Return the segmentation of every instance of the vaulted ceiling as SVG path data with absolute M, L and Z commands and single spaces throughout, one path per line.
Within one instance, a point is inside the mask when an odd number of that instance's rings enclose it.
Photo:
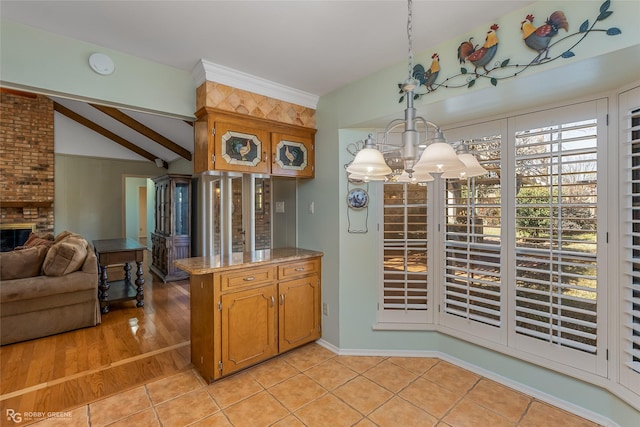
M 193 142 L 193 124 L 184 120 L 121 109 L 62 98 L 52 97 L 56 113 L 100 135 L 108 140 L 125 148 L 136 158 L 145 159 L 154 162 L 159 158 L 162 162 L 162 166 L 167 167 L 167 162 L 182 158 L 188 161 L 192 160 Z M 95 155 L 95 152 L 75 154 L 84 154 Z

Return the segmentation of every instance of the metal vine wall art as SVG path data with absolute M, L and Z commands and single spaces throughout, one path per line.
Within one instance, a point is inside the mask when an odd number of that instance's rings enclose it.
M 442 88 L 473 87 L 479 79 L 488 79 L 493 86 L 497 86 L 499 81 L 516 77 L 528 69 L 550 63 L 562 58 L 567 59 L 575 56 L 573 49 L 590 34 L 598 32 L 613 36 L 622 34 L 618 27 L 596 28 L 596 24 L 603 21 L 614 13 L 610 9 L 611 1 L 607 0 L 600 6 L 599 13 L 592 23 L 587 19 L 580 26 L 577 32 L 569 33 L 569 22 L 563 11 L 554 11 L 541 26 L 534 25 L 535 17 L 529 13 L 521 23 L 522 39 L 526 47 L 536 52 L 534 57 L 527 64 L 511 64 L 509 58 L 496 59 L 499 45 L 498 31 L 499 27 L 496 23 L 490 27 L 481 46 L 473 44 L 473 37 L 461 43 L 457 50 L 457 57 L 461 65 L 458 73 L 448 77 L 438 84 L 437 80 L 441 73 L 439 54 L 434 52 L 430 66 L 427 70 L 422 64 L 416 64 L 413 68 L 413 75 L 424 89 L 414 91 L 414 100 Z M 568 48 L 560 50 L 561 43 L 577 38 Z M 400 90 L 400 102 L 404 101 L 405 92 Z M 552 55 L 552 50 L 561 51 Z

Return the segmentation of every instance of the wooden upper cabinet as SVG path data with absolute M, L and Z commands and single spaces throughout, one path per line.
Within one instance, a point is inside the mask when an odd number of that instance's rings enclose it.
M 316 130 L 228 112 L 205 108 L 196 113 L 198 118 L 194 127 L 195 150 L 194 155 L 194 173 L 209 171 L 225 171 L 262 174 L 290 177 L 313 178 L 315 173 L 314 137 Z
M 272 164 L 272 175 L 310 178 L 314 177 L 315 168 L 314 139 L 312 134 L 305 134 L 295 135 L 275 132 L 271 134 Z
M 215 122 L 214 143 L 214 169 L 222 171 L 243 172 L 261 174 L 268 174 L 270 171 L 269 156 L 270 152 L 270 143 L 269 132 L 262 130 L 236 124 L 221 122 Z

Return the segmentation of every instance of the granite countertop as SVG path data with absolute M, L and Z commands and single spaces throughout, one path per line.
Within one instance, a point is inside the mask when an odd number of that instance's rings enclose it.
M 229 257 L 220 257 L 219 255 L 208 257 L 195 257 L 175 260 L 173 265 L 193 275 L 206 274 L 218 271 L 229 270 L 246 267 L 250 265 L 276 263 L 286 261 L 291 261 L 313 257 L 323 256 L 323 252 L 298 248 L 278 248 L 280 249 L 261 250 L 250 252 L 243 252 L 234 253 Z

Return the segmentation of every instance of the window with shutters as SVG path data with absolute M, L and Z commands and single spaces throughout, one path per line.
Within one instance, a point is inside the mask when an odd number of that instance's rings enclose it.
M 624 166 L 623 171 L 624 194 L 625 238 L 625 275 L 622 286 L 622 298 L 621 353 L 621 383 L 640 394 L 640 87 L 621 96 L 620 109 L 621 122 L 620 124 Z
M 430 321 L 428 286 L 428 267 L 427 202 L 427 187 L 423 185 L 391 182 L 383 184 L 383 255 L 383 280 L 379 321 L 384 322 L 414 323 L 418 322 L 423 323 Z
M 605 138 L 606 132 L 598 127 L 598 103 L 592 102 L 576 107 L 548 111 L 536 118 L 549 124 L 530 128 L 525 122 L 535 123 L 535 117 L 523 120 L 522 126 L 515 127 L 514 154 L 515 180 L 511 193 L 515 199 L 513 236 L 515 303 L 513 345 L 517 348 L 589 371 L 602 373 L 604 357 L 599 352 L 607 342 L 600 342 L 599 332 L 602 328 L 599 320 L 600 301 L 605 299 L 604 282 L 599 281 L 599 269 L 605 265 L 599 254 L 598 229 L 601 203 L 598 190 L 599 170 L 599 154 L 605 146 L 598 141 Z
M 461 140 L 489 173 L 482 176 L 465 179 L 450 179 L 445 181 L 445 222 L 446 226 L 444 238 L 445 256 L 444 293 L 442 323 L 476 333 L 483 328 L 486 337 L 498 341 L 500 334 L 499 328 L 503 323 L 503 301 L 501 256 L 502 252 L 501 221 L 502 214 L 500 173 L 501 161 L 501 136 L 489 136 L 470 140 Z
M 381 230 L 383 271 L 381 276 L 379 322 L 434 322 L 434 329 L 516 355 L 528 355 L 538 363 L 548 363 L 558 369 L 563 366 L 602 376 L 607 376 L 607 278 L 612 274 L 607 261 L 606 240 L 611 197 L 601 190 L 606 187 L 607 139 L 606 117 L 608 102 L 605 98 L 481 123 L 446 129 L 446 138 L 455 145 L 464 143 L 488 171 L 486 175 L 465 179 L 436 179 L 426 187 L 390 182 L 383 185 L 384 198 Z M 638 246 L 628 255 L 639 259 L 628 268 L 632 277 L 627 298 L 628 366 L 640 367 L 639 303 L 640 267 L 640 194 L 630 197 L 630 203 L 638 202 L 633 232 Z M 637 188 L 640 193 L 640 147 L 638 142 L 638 167 Z

